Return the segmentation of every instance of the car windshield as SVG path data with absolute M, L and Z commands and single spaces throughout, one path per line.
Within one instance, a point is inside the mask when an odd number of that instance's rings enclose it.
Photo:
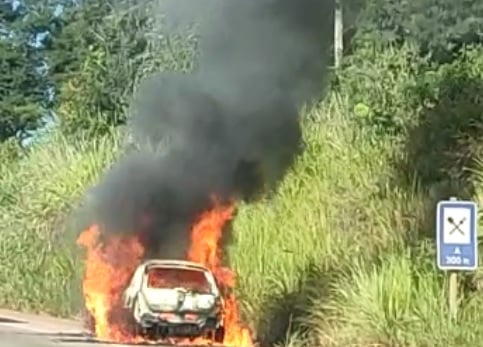
M 184 288 L 197 293 L 204 294 L 209 294 L 211 291 L 211 287 L 203 271 L 198 270 L 184 269 L 155 267 L 148 270 L 147 279 L 147 284 L 148 288 L 164 288 L 171 289 L 179 287 Z

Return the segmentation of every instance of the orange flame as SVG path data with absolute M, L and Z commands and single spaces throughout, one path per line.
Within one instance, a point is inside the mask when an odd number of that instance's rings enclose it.
M 142 261 L 145 250 L 139 238 L 131 236 L 103 236 L 107 239 L 101 240 L 100 226 L 94 225 L 82 232 L 76 243 L 86 249 L 85 270 L 83 281 L 83 289 L 86 308 L 92 316 L 94 321 L 94 332 L 97 338 L 104 341 L 120 343 L 148 342 L 142 337 L 135 334 L 131 326 L 132 322 L 122 309 L 122 293 L 127 286 L 135 269 Z M 212 271 L 224 294 L 225 303 L 223 312 L 225 331 L 225 336 L 223 345 L 237 347 L 252 347 L 253 343 L 250 330 L 241 324 L 238 309 L 238 302 L 235 296 L 231 292 L 235 284 L 235 275 L 232 270 L 221 265 L 222 254 L 220 244 L 224 226 L 231 219 L 234 207 L 217 205 L 211 210 L 201 215 L 197 223 L 193 226 L 191 234 L 191 243 L 187 256 L 188 260 L 200 263 Z M 212 341 L 202 338 L 191 340 L 175 341 L 183 344 L 212 345 Z
M 203 214 L 192 230 L 191 237 L 191 245 L 188 254 L 188 259 L 202 264 L 213 272 L 218 282 L 225 294 L 224 322 L 226 332 L 223 344 L 227 346 L 237 346 L 248 347 L 253 346 L 250 330 L 241 324 L 238 309 L 238 303 L 234 294 L 227 292 L 234 288 L 235 282 L 235 273 L 230 269 L 221 266 L 221 261 L 222 253 L 220 247 L 220 242 L 224 226 L 232 217 L 234 208 L 231 206 L 215 206 L 214 209 Z
M 113 236 L 105 243 L 100 242 L 100 231 L 98 225 L 93 225 L 79 236 L 77 244 L 86 248 L 87 250 L 83 283 L 83 290 L 86 308 L 92 316 L 95 322 L 95 335 L 102 340 L 111 341 L 122 341 L 131 340 L 121 316 L 115 314 L 121 306 L 122 293 L 129 281 L 132 274 L 144 255 L 144 248 L 137 238 Z

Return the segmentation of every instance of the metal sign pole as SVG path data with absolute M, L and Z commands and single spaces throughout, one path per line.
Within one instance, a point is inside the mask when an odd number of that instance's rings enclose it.
M 449 306 L 450 314 L 453 321 L 456 322 L 458 313 L 458 275 L 457 271 L 449 270 L 448 292 Z M 448 200 L 453 201 L 457 201 L 457 197 L 452 197 Z M 457 229 L 455 226 L 455 230 Z
M 451 271 L 450 269 L 449 274 L 449 306 L 451 317 L 455 322 L 457 320 L 458 310 L 458 275 L 456 271 Z

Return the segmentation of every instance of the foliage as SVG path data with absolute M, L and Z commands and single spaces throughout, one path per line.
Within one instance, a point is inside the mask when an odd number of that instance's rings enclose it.
M 415 172 L 423 185 L 428 186 L 435 182 L 456 182 L 461 186 L 448 194 L 462 194 L 462 185 L 468 193 L 469 197 L 474 194 L 474 186 L 471 180 L 472 170 L 475 166 L 476 155 L 482 150 L 480 139 L 483 120 L 483 67 L 483 47 L 463 50 L 457 59 L 450 63 L 441 65 L 432 73 L 430 86 L 433 93 L 431 98 L 425 100 L 424 107 L 418 112 L 419 117 L 412 127 L 408 130 L 406 149 L 408 156 L 409 168 Z M 427 73 L 419 76 L 421 83 L 427 83 Z M 409 171 L 407 165 L 404 171 Z M 431 151 L 424 150 L 431 147 Z
M 481 113 L 481 101 L 479 97 L 483 80 L 481 73 L 482 57 L 482 49 L 477 47 L 463 49 L 451 63 L 436 64 L 418 55 L 417 50 L 413 45 L 405 44 L 400 48 L 375 42 L 360 41 L 355 46 L 354 54 L 345 59 L 343 68 L 338 72 L 333 89 L 347 92 L 353 116 L 361 125 L 372 127 L 374 134 L 395 135 L 406 134 L 430 119 L 444 124 L 435 139 L 446 145 L 450 139 L 441 133 L 450 134 L 460 131 L 466 134 L 465 130 L 459 129 L 455 122 L 477 123 Z M 433 148 L 439 144 L 426 142 L 426 146 Z M 433 121 L 431 127 L 436 131 L 437 124 Z M 435 113 L 440 116 L 431 117 L 429 113 Z
M 463 296 L 457 326 L 447 319 L 446 278 L 435 270 L 432 236 L 434 215 L 434 186 L 444 181 L 466 185 L 468 197 L 482 201 L 483 149 L 479 136 L 482 122 L 483 53 L 481 44 L 456 50 L 454 43 L 468 40 L 467 13 L 478 17 L 480 5 L 472 0 L 459 5 L 441 0 L 393 1 L 364 1 L 363 21 L 351 55 L 347 56 L 325 101 L 308 111 L 303 125 L 306 148 L 272 200 L 241 206 L 234 224 L 234 241 L 229 247 L 229 259 L 239 275 L 237 288 L 244 314 L 263 342 L 280 346 L 346 346 L 351 344 L 397 346 L 480 346 L 483 318 L 478 309 L 483 301 L 475 277 L 462 279 Z M 9 140 L 0 147 L 0 175 L 0 262 L 0 306 L 45 312 L 72 317 L 79 308 L 78 264 L 73 240 L 78 230 L 69 223 L 69 214 L 87 189 L 119 155 L 123 137 L 119 125 L 124 123 L 129 99 L 140 78 L 155 70 L 192 70 L 195 36 L 166 32 L 161 20 L 147 15 L 148 5 L 130 7 L 130 3 L 86 0 L 79 6 L 68 7 L 46 42 L 57 95 L 55 107 L 62 125 L 54 134 L 25 151 Z M 445 11 L 435 11 L 436 4 Z
M 45 61 L 41 46 L 44 38 L 40 35 L 54 20 L 50 13 L 43 11 L 29 3 L 22 3 L 15 8 L 11 1 L 3 0 L 0 3 L 0 141 L 19 135 L 24 138 L 30 131 L 36 129 L 43 124 L 43 116 L 49 105 L 48 93 L 46 92 L 48 85 L 48 79 L 45 73 Z
M 420 81 L 420 76 L 428 70 L 429 66 L 426 61 L 418 56 L 414 47 L 410 45 L 403 46 L 401 49 L 376 42 L 362 42 L 355 46 L 354 55 L 345 58 L 343 68 L 338 72 L 334 87 L 335 90 L 344 91 L 349 98 L 348 102 L 351 106 L 351 112 L 360 124 L 370 126 L 376 134 L 400 134 L 415 119 L 418 112 L 417 108 L 431 91 L 432 85 L 426 81 Z
M 0 269 L 0 277 L 2 284 L 0 290 L 0 306 L 25 310 L 40 311 L 66 315 L 72 314 L 79 296 L 79 283 L 75 281 L 79 268 L 73 256 L 74 242 L 66 236 L 74 234 L 74 230 L 59 238 L 66 226 L 67 217 L 88 186 L 97 180 L 105 167 L 114 160 L 118 145 L 112 137 L 86 140 L 72 144 L 62 134 L 54 134 L 50 141 L 32 148 L 29 155 L 14 162 L 0 163 L 0 171 L 2 175 L 0 182 L 0 223 L 2 227 L 0 241 L 1 248 L 0 259 L 3 265 Z
M 364 9 L 362 12 L 359 24 L 359 37 L 371 37 L 371 40 L 400 44 L 407 43 L 416 44 L 423 55 L 429 54 L 436 62 L 447 62 L 452 60 L 463 46 L 471 44 L 483 44 L 483 2 L 476 0 L 466 0 L 457 2 L 450 0 L 366 0 Z
M 329 101 L 312 111 L 315 119 L 325 119 L 325 122 L 307 121 L 304 126 L 306 150 L 272 201 L 241 207 L 234 225 L 235 239 L 229 248 L 231 263 L 239 273 L 238 291 L 242 301 L 244 314 L 266 342 L 283 343 L 288 331 L 297 331 L 289 337 L 289 342 L 298 344 L 344 346 L 350 343 L 385 343 L 391 345 L 427 345 L 431 339 L 447 346 L 463 340 L 461 346 L 475 344 L 480 335 L 481 316 L 477 312 L 477 297 L 469 294 L 463 303 L 458 329 L 449 325 L 441 305 L 446 295 L 443 279 L 435 273 L 430 250 L 408 250 L 406 242 L 409 235 L 419 230 L 428 198 L 424 193 L 400 188 L 387 188 L 394 171 L 390 159 L 401 148 L 393 142 L 384 140 L 374 143 L 366 135 L 367 129 L 355 127 L 353 122 L 347 115 L 347 103 L 333 94 Z M 75 229 L 63 231 L 65 217 L 87 186 L 98 179 L 104 168 L 116 158 L 121 137 L 115 132 L 107 137 L 93 142 L 89 139 L 68 142 L 62 134 L 55 135 L 50 142 L 34 147 L 28 157 L 6 167 L 0 190 L 11 197 L 2 206 L 1 214 L 3 255 L 0 277 L 5 279 L 0 286 L 1 305 L 28 310 L 40 310 L 62 315 L 75 315 L 79 298 L 76 278 L 79 268 L 73 248 Z
M 84 130 L 92 134 L 103 135 L 110 127 L 124 124 L 128 110 L 129 99 L 140 79 L 150 72 L 168 69 L 187 69 L 190 63 L 189 44 L 183 36 L 175 35 L 164 35 L 156 31 L 158 22 L 149 16 L 149 2 L 139 6 L 129 7 L 129 2 L 85 0 L 83 5 L 69 9 L 64 18 L 66 25 L 53 42 L 51 50 L 52 71 L 58 87 L 58 95 L 56 112 L 65 131 L 75 133 Z M 185 59 L 179 59 L 180 55 L 186 55 Z
M 0 144 L 0 158 L 6 163 L 14 163 L 19 159 L 20 159 L 24 151 L 19 143 L 14 137 L 10 137 Z

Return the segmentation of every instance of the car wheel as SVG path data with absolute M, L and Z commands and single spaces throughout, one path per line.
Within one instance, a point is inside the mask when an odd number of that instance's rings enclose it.
M 225 330 L 223 326 L 216 328 L 214 335 L 214 342 L 219 343 L 223 343 L 225 335 Z

